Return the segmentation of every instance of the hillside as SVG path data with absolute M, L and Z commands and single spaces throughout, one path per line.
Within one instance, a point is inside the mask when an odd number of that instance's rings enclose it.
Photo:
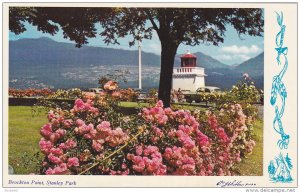
M 235 71 L 236 70 L 242 73 L 247 73 L 251 76 L 253 77 L 256 76 L 263 76 L 264 72 L 264 53 L 261 53 L 261 54 L 242 63 L 235 67 Z
M 81 48 L 76 48 L 74 44 L 57 42 L 49 38 L 40 38 L 38 39 L 22 39 L 14 41 L 9 42 L 9 51 L 10 64 L 11 66 L 26 65 L 41 65 L 45 66 L 50 65 L 57 65 L 59 64 L 75 66 L 96 65 L 137 65 L 138 52 L 134 51 L 118 49 L 104 48 L 100 47 L 84 46 Z M 147 66 L 160 66 L 160 56 L 150 53 L 142 52 L 143 64 Z
M 69 88 L 74 87 L 88 88 L 97 86 L 97 79 L 108 74 L 114 74 L 118 71 L 123 72 L 128 71 L 129 73 L 126 77 L 129 83 L 121 85 L 125 87 L 137 87 L 138 71 L 138 52 L 134 51 L 99 47 L 85 46 L 81 48 L 76 48 L 74 44 L 57 42 L 48 38 L 40 38 L 38 39 L 22 39 L 9 42 L 9 68 L 10 86 L 18 88 L 39 87 Z M 258 87 L 263 88 L 263 53 L 254 58 L 234 67 L 226 65 L 210 56 L 198 52 L 193 54 L 197 56 L 197 66 L 205 67 L 205 72 L 208 76 L 206 78 L 206 84 L 210 86 L 216 86 L 222 89 L 229 89 L 234 84 L 241 79 L 242 73 L 246 72 L 253 76 Z M 142 52 L 142 58 L 143 88 L 158 87 L 160 68 L 160 56 L 152 53 Z M 180 53 L 175 58 L 175 66 L 180 66 Z

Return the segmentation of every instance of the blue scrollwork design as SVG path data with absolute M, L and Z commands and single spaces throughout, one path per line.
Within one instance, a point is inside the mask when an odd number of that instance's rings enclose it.
M 270 102 L 272 106 L 275 106 L 275 117 L 273 121 L 273 127 L 276 132 L 280 134 L 281 139 L 278 140 L 277 144 L 280 149 L 287 149 L 290 141 L 290 136 L 285 133 L 281 119 L 284 113 L 286 102 L 287 95 L 287 91 L 284 83 L 282 79 L 287 70 L 288 66 L 288 57 L 287 59 L 288 48 L 283 46 L 284 35 L 285 33 L 286 27 L 283 23 L 283 13 L 281 12 L 280 14 L 276 12 L 277 18 L 277 22 L 280 27 L 280 31 L 276 34 L 276 46 L 275 50 L 277 51 L 277 55 L 276 59 L 278 65 L 281 65 L 284 60 L 284 65 L 282 69 L 278 74 L 273 77 Z M 293 181 L 290 172 L 293 167 L 291 159 L 288 155 L 283 156 L 281 152 L 274 160 L 271 160 L 268 166 L 268 171 L 271 181 L 275 182 L 288 183 Z M 281 100 L 278 105 L 277 98 L 279 94 Z
M 282 60 L 281 60 L 283 57 L 284 61 L 284 66 L 278 75 L 276 75 L 273 77 L 271 93 L 271 97 L 270 101 L 271 105 L 275 106 L 275 117 L 273 121 L 273 127 L 276 132 L 280 134 L 281 138 L 281 139 L 278 140 L 277 144 L 280 148 L 281 149 L 287 149 L 289 143 L 290 137 L 289 135 L 285 133 L 281 119 L 284 113 L 285 105 L 286 103 L 287 93 L 285 85 L 282 80 L 283 77 L 288 67 L 288 60 L 287 56 L 288 48 L 283 46 L 283 43 L 286 26 L 284 25 L 283 24 L 283 13 L 279 14 L 276 11 L 277 17 L 277 22 L 280 27 L 280 30 L 276 36 L 276 46 L 278 46 L 274 49 L 277 51 L 277 56 L 276 60 L 278 65 L 281 65 Z M 278 95 L 280 96 L 281 102 L 281 108 L 276 104 Z
M 268 166 L 268 171 L 270 179 L 274 182 L 278 182 L 289 183 L 293 181 L 293 180 L 290 174 L 290 170 L 294 167 L 293 166 L 291 162 L 291 158 L 288 155 L 288 154 L 285 156 L 283 156 L 281 152 L 278 157 L 277 155 L 274 160 L 270 161 L 269 165 Z

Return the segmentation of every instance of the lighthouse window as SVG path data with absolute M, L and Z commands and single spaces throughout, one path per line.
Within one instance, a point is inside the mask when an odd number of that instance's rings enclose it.
M 191 66 L 193 62 L 193 59 L 191 57 L 189 60 L 189 66 Z

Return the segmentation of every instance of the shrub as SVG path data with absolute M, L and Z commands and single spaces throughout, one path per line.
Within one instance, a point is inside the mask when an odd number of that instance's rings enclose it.
M 120 90 L 121 97 L 120 99 L 121 101 L 136 102 L 139 96 L 139 93 L 131 88 L 127 88 L 129 89 L 124 89 Z
M 47 88 L 41 89 L 17 89 L 9 88 L 9 96 L 16 97 L 16 98 L 31 97 L 47 97 L 52 94 L 52 92 L 51 90 Z
M 78 88 L 74 88 L 67 90 L 59 89 L 56 91 L 51 95 L 46 98 L 56 99 L 60 98 L 67 99 L 71 99 L 82 98 L 83 96 L 83 92 Z
M 255 144 L 251 140 L 251 135 L 247 134 L 248 129 L 247 120 L 240 105 L 231 106 L 219 112 L 208 112 L 204 114 L 200 112 L 191 112 L 184 110 L 173 110 L 169 108 L 164 108 L 162 102 L 158 101 L 154 107 L 143 108 L 138 115 L 125 116 L 115 111 L 116 105 L 115 91 L 117 87 L 109 83 L 110 86 L 103 87 L 107 90 L 92 99 L 77 99 L 72 110 L 57 109 L 49 112 L 48 117 L 49 122 L 41 128 L 42 139 L 39 144 L 41 151 L 45 156 L 41 169 L 41 174 L 91 174 L 114 175 L 232 175 L 232 169 L 235 163 L 239 162 L 243 156 L 247 154 Z

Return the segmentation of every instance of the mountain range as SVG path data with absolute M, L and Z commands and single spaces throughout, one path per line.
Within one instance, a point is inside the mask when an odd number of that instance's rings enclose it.
M 138 52 L 129 50 L 106 48 L 102 47 L 84 46 L 81 48 L 77 48 L 71 43 L 67 43 L 57 42 L 49 38 L 42 38 L 34 39 L 20 39 L 9 42 L 9 65 L 10 87 L 35 87 L 33 84 L 41 83 L 41 86 L 51 86 L 55 88 L 88 87 L 97 86 L 97 79 L 101 75 L 105 75 L 121 69 L 127 70 L 129 69 L 133 72 L 129 77 L 129 81 L 128 86 L 134 87 L 137 83 L 137 76 Z M 197 66 L 205 67 L 205 72 L 208 76 L 206 78 L 206 84 L 212 86 L 217 86 L 223 89 L 229 89 L 234 84 L 241 79 L 243 73 L 247 73 L 252 77 L 258 87 L 263 89 L 264 55 L 263 53 L 240 64 L 232 66 L 227 65 L 207 55 L 200 52 L 192 53 L 197 56 Z M 158 85 L 158 81 L 160 64 L 160 56 L 152 53 L 142 52 L 143 76 L 144 87 L 154 87 Z M 180 54 L 175 57 L 175 66 L 180 66 Z M 30 80 L 31 85 L 27 85 L 23 82 Z

